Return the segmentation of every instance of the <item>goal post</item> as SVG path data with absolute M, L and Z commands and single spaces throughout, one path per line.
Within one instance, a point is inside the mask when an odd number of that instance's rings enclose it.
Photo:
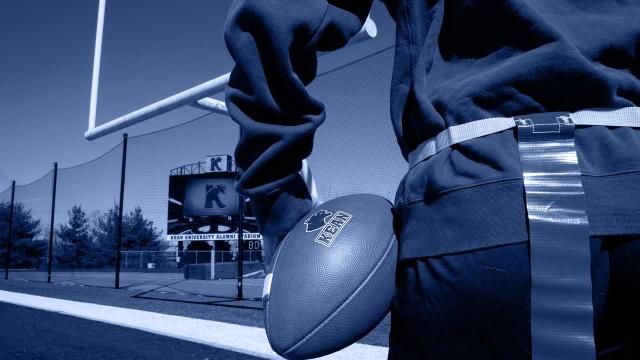
M 83 136 L 88 140 L 94 140 L 128 127 L 150 119 L 184 106 L 190 106 L 214 113 L 228 115 L 226 104 L 222 101 L 209 97 L 224 90 L 229 81 L 230 73 L 222 75 L 153 103 L 96 126 L 96 117 L 97 111 L 102 48 L 106 7 L 107 0 L 99 0 L 92 78 L 88 127 Z M 346 44 L 349 46 L 375 38 L 377 34 L 377 26 L 371 18 L 368 16 L 361 30 Z M 308 164 L 305 158 L 300 174 L 304 179 L 315 205 L 321 201 L 318 197 L 317 189 Z M 319 52 L 318 56 L 323 56 L 327 52 Z
M 173 95 L 161 100 L 114 119 L 96 127 L 95 124 L 95 112 L 89 122 L 89 128 L 85 133 L 86 140 L 93 140 L 104 136 L 122 129 L 153 118 L 183 106 L 193 104 L 198 102 L 198 100 L 204 99 L 203 105 L 198 105 L 199 109 L 207 105 L 206 110 L 224 114 L 228 114 L 226 107 L 223 102 L 215 99 L 207 98 L 207 96 L 220 92 L 226 87 L 229 79 L 229 74 L 225 74 L 196 86 Z M 94 127 L 90 127 L 93 123 Z
M 97 105 L 97 100 L 99 85 L 99 80 L 101 60 L 102 44 L 103 35 L 106 0 L 99 0 L 98 17 L 97 19 L 96 36 L 94 55 L 90 101 L 90 109 L 88 130 L 95 128 Z
M 211 112 L 228 115 L 228 111 L 224 102 L 208 97 L 224 90 L 229 80 L 229 73 L 220 76 L 156 102 L 96 126 L 96 117 L 97 111 L 102 48 L 106 7 L 106 0 L 99 0 L 93 68 L 88 126 L 84 136 L 88 140 L 93 140 L 160 115 L 184 106 L 191 106 Z M 377 37 L 377 27 L 369 16 L 359 33 L 352 38 L 347 45 L 352 45 Z M 326 53 L 319 53 L 320 57 Z

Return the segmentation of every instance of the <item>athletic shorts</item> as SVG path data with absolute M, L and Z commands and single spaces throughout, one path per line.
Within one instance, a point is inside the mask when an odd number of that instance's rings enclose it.
M 457 360 L 466 359 L 531 359 L 530 320 L 530 290 L 531 286 L 528 242 L 440 256 L 405 260 L 397 265 L 397 292 L 392 306 L 389 348 L 389 359 Z M 592 273 L 595 341 L 598 360 L 613 359 L 640 359 L 640 236 L 591 237 L 591 269 Z

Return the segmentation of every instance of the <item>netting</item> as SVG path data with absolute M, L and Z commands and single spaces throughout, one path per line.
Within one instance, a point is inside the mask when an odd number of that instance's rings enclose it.
M 6 265 L 6 258 L 8 231 L 8 222 L 9 208 L 11 201 L 11 194 L 12 190 L 11 186 L 1 192 L 0 193 L 0 264 L 3 272 L 5 271 Z
M 76 285 L 114 287 L 115 241 L 116 218 L 114 216 L 119 199 L 122 147 L 121 143 L 98 158 L 84 164 L 67 168 L 60 168 L 58 172 L 55 217 L 56 227 L 56 239 L 54 247 L 54 267 L 52 280 L 57 283 Z
M 124 209 L 128 212 L 139 210 L 160 234 L 161 244 L 157 246 L 123 248 L 123 279 L 127 279 L 131 290 L 143 291 L 147 297 L 176 298 L 191 301 L 212 301 L 237 297 L 237 254 L 231 250 L 238 247 L 233 241 L 203 241 L 183 242 L 167 239 L 167 234 L 192 234 L 197 227 L 211 226 L 197 217 L 190 217 L 191 224 L 186 224 L 185 229 L 181 231 L 168 230 L 168 221 L 177 219 L 169 219 L 170 176 L 173 170 L 189 165 L 194 165 L 187 169 L 189 173 L 181 177 L 203 174 L 207 155 L 231 155 L 238 138 L 238 127 L 228 117 L 216 114 L 207 114 L 181 125 L 160 131 L 130 138 L 127 162 L 127 178 L 125 192 Z M 238 219 L 232 219 L 232 226 Z M 230 227 L 224 231 L 232 232 Z
M 11 199 L 11 188 L 10 186 L 1 192 L 0 193 L 0 203 L 9 203 Z
M 167 225 L 167 212 L 169 189 L 169 176 L 171 170 L 188 164 L 203 162 L 208 155 L 232 154 L 238 138 L 238 126 L 225 116 L 216 114 L 208 114 L 197 118 L 185 124 L 149 134 L 129 138 L 128 150 L 124 207 L 125 211 L 130 211 L 137 207 L 141 207 L 145 215 L 165 234 Z
M 318 189 L 320 197 L 325 200 L 353 193 L 370 193 L 383 196 L 393 201 L 398 183 L 406 171 L 406 164 L 397 145 L 389 115 L 389 95 L 394 54 L 393 48 L 387 48 L 352 64 L 338 68 L 322 75 L 309 87 L 310 92 L 325 103 L 327 117 L 325 122 L 318 130 L 314 144 L 314 149 L 309 161 Z
M 249 207 L 238 199 L 232 188 L 234 166 L 232 157 L 239 134 L 237 125 L 225 115 L 206 114 L 178 126 L 128 139 L 128 143 L 124 194 L 120 286 L 145 297 L 203 302 L 227 301 L 238 297 L 240 290 L 244 299 L 260 299 L 264 276 L 261 241 Z M 407 168 L 397 146 L 389 116 L 389 91 L 394 50 L 387 48 L 356 62 L 320 75 L 309 87 L 310 92 L 325 103 L 328 115 L 325 124 L 319 129 L 309 161 L 321 198 L 325 200 L 352 193 L 374 193 L 392 200 L 398 183 Z M 120 144 L 95 160 L 73 167 L 59 169 L 56 202 L 53 282 L 73 285 L 113 287 L 115 282 L 115 251 L 122 154 L 123 148 Z M 51 173 L 15 192 L 17 200 L 27 205 L 43 227 L 49 223 L 51 199 Z M 241 266 L 237 236 L 240 218 L 237 212 L 229 210 L 211 215 L 212 203 L 221 208 L 245 209 L 244 240 Z M 40 273 L 28 279 L 44 280 L 42 256 L 33 257 L 30 273 Z M 230 172 L 211 175 L 208 171 L 215 166 L 227 167 Z M 192 202 L 191 188 L 205 189 L 196 202 Z M 10 196 L 10 189 L 0 193 L 0 203 Z M 239 269 L 242 273 L 242 288 L 238 289 Z M 39 235 L 32 238 L 33 244 L 44 239 Z
M 11 239 L 10 278 L 43 282 L 47 282 L 47 261 L 50 217 L 52 186 L 52 172 L 48 172 L 35 181 L 24 185 L 17 185 L 15 189 L 13 216 L 13 234 Z M 3 250 L 0 256 L 5 267 L 6 242 L 8 226 L 8 207 L 10 200 L 10 188 L 2 200 L 2 237 L 4 241 L 0 246 Z

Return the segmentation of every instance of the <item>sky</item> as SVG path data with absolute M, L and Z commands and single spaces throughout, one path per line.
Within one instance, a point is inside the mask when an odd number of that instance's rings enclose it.
M 98 0 L 2 0 L 0 6 L 0 109 L 0 188 L 5 188 L 11 178 L 21 184 L 34 181 L 51 168 L 53 162 L 58 161 L 61 166 L 72 166 L 96 157 L 120 141 L 121 135 L 115 134 L 89 142 L 82 137 L 87 125 Z M 98 124 L 230 71 L 233 63 L 224 46 L 222 31 L 231 0 L 191 0 L 187 2 L 176 0 L 107 0 L 102 63 L 98 104 Z M 370 43 L 327 56 L 321 61 L 320 72 L 393 43 L 393 24 L 381 4 L 377 3 L 373 14 L 379 28 L 379 37 Z M 129 134 L 138 134 L 170 126 L 200 114 L 199 110 L 186 109 L 172 116 L 166 116 L 128 129 Z
M 123 139 L 120 132 L 92 141 L 85 140 L 83 135 L 87 128 L 98 0 L 1 0 L 0 5 L 0 192 L 14 179 L 18 185 L 36 181 L 47 182 L 42 176 L 50 170 L 55 160 L 61 168 L 70 168 L 97 158 L 117 145 Z M 223 26 L 231 0 L 107 0 L 97 117 L 99 124 L 230 71 L 234 64 L 224 45 Z M 388 91 L 393 55 L 391 51 L 377 57 L 377 62 L 365 61 L 349 70 L 343 70 L 311 84 L 312 92 L 327 104 L 329 126 L 323 126 L 317 135 L 326 151 L 315 151 L 311 159 L 321 164 L 314 169 L 324 172 L 332 166 L 332 157 L 349 151 L 350 144 L 365 150 L 379 142 L 358 143 L 350 134 L 374 120 L 381 126 L 370 129 L 371 136 L 380 136 L 377 130 L 384 131 L 384 145 L 393 149 L 381 156 L 403 168 L 388 118 Z M 375 2 L 371 15 L 379 28 L 376 39 L 342 49 L 322 57 L 319 62 L 319 74 L 334 69 L 392 46 L 395 38 L 395 25 L 380 2 Z M 186 107 L 126 129 L 131 137 L 174 126 L 207 113 L 203 111 Z M 176 148 L 196 137 L 197 130 L 184 127 L 182 133 L 174 132 L 181 141 L 163 140 L 163 158 L 186 150 Z M 201 161 L 194 154 L 208 155 L 206 151 L 232 153 L 234 136 L 225 137 L 204 150 L 191 147 L 193 154 L 178 161 Z M 358 191 L 358 185 L 341 182 L 340 174 L 328 176 L 323 188 L 326 193 L 344 193 L 343 187 Z M 223 116 L 211 116 L 221 123 L 219 132 L 236 133 L 235 124 Z M 148 157 L 140 156 L 140 160 L 132 159 L 137 171 L 153 172 L 153 163 L 143 163 Z M 138 153 L 158 147 L 159 140 L 145 140 L 147 145 L 138 145 Z M 101 179 L 118 175 L 115 171 L 102 169 L 91 173 Z M 88 175 L 77 175 L 75 188 L 92 181 Z M 340 86 L 364 88 L 360 95 L 341 90 Z M 133 188 L 144 187 L 145 182 L 135 183 L 135 170 L 128 180 Z M 370 76 L 363 84 L 353 81 L 356 76 Z M 362 162 L 372 167 L 381 162 L 379 158 Z M 166 187 L 161 187 L 156 197 L 166 197 Z M 159 181 L 166 183 L 166 174 L 158 172 Z M 117 156 L 108 154 L 101 158 L 113 158 L 114 163 L 119 161 Z M 375 111 L 363 119 L 365 111 Z M 344 167 L 346 173 L 354 167 Z M 395 175 L 391 181 L 400 180 Z

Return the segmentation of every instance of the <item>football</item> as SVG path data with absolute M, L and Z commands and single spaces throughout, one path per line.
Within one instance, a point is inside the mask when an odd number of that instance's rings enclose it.
M 357 194 L 340 197 L 317 206 L 298 222 L 276 249 L 264 285 L 263 298 L 265 327 L 269 341 L 274 351 L 287 359 L 304 359 L 322 356 L 339 350 L 359 340 L 375 327 L 387 315 L 395 289 L 395 270 L 397 258 L 397 243 L 393 230 L 393 205 L 383 197 L 367 194 Z

